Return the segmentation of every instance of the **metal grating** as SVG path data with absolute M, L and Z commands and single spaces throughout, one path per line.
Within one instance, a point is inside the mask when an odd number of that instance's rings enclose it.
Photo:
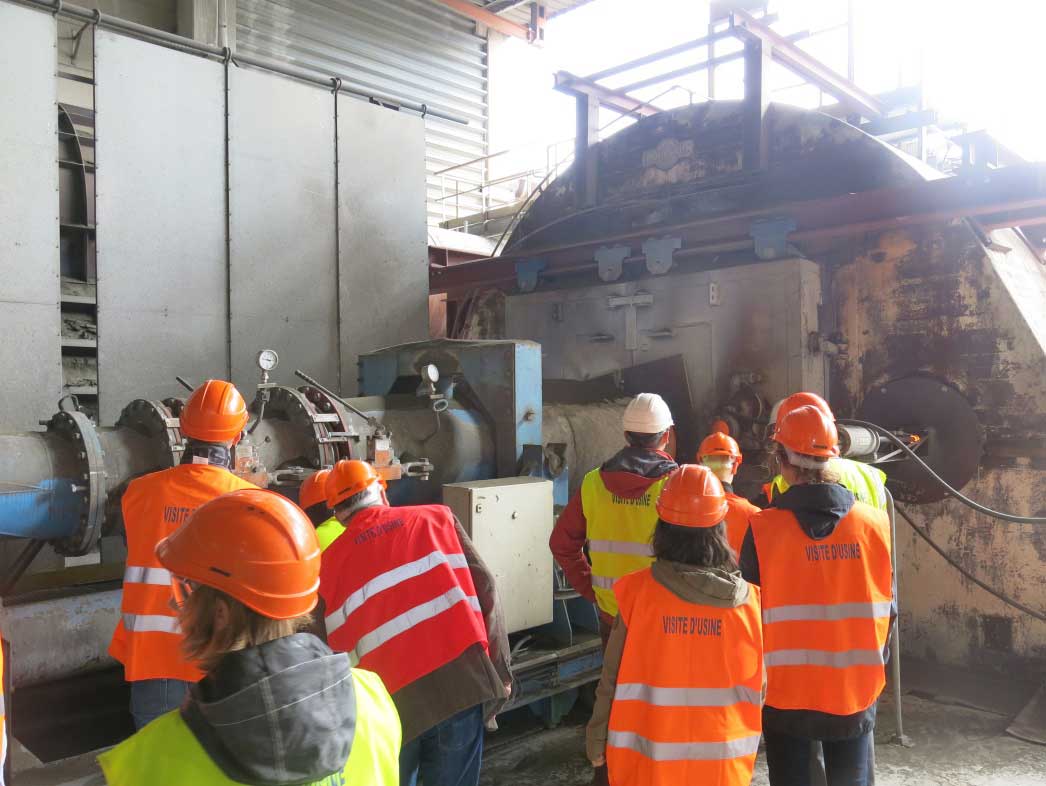
M 349 78 L 347 86 L 420 103 L 469 119 L 467 126 L 431 117 L 425 119 L 428 218 L 431 224 L 442 219 L 440 170 L 487 155 L 487 99 L 486 40 L 474 34 L 474 23 L 429 0 L 237 0 L 236 50 L 284 61 L 323 73 L 337 73 Z M 456 176 L 474 178 L 476 186 L 483 182 L 485 163 L 456 170 Z M 478 212 L 482 207 L 481 194 L 462 196 L 462 211 Z M 476 204 L 465 206 L 465 199 L 472 199 Z

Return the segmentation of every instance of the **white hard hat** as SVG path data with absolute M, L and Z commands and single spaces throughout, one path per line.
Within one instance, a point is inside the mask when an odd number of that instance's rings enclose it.
M 641 393 L 632 400 L 625 409 L 623 420 L 623 426 L 625 431 L 637 433 L 652 434 L 663 432 L 674 424 L 670 409 L 660 395 L 651 393 Z

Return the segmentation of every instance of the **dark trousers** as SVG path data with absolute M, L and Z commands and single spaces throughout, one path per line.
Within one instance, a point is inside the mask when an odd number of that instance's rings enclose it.
M 874 751 L 872 731 L 862 736 L 850 740 L 834 741 L 822 740 L 825 779 L 828 786 L 874 786 Z M 793 737 L 775 732 L 764 730 L 769 777 L 771 786 L 815 786 L 820 780 L 814 771 L 810 739 Z
M 402 746 L 400 757 L 400 786 L 416 786 L 419 782 L 424 786 L 478 786 L 483 749 L 484 731 L 482 704 L 460 712 Z
M 180 707 L 185 697 L 190 683 L 173 679 L 152 679 L 131 682 L 131 711 L 137 731 L 156 718 Z

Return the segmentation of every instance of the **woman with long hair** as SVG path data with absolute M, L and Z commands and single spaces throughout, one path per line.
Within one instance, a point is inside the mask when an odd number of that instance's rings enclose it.
M 609 782 L 615 786 L 674 786 L 701 783 L 744 786 L 750 782 L 760 738 L 762 693 L 764 686 L 759 590 L 742 580 L 723 528 L 728 505 L 721 483 L 706 466 L 683 465 L 667 479 L 657 503 L 658 520 L 652 540 L 654 565 L 621 578 L 613 587 L 620 608 L 609 639 L 592 719 L 587 732 L 587 753 L 594 767 L 607 766 Z
M 296 505 L 274 492 L 252 489 L 231 492 L 201 506 L 179 529 L 158 544 L 156 552 L 165 574 L 169 571 L 186 655 L 206 674 L 190 691 L 183 706 L 154 720 L 130 738 L 98 758 L 109 786 L 233 786 L 240 783 L 255 786 L 334 786 L 345 783 L 396 786 L 401 732 L 397 712 L 381 680 L 373 673 L 351 668 L 348 654 L 334 653 L 319 639 L 303 630 L 310 624 L 319 584 L 320 551 L 313 525 Z

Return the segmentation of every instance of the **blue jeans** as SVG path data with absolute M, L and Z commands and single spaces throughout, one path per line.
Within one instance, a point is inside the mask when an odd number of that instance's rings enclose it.
M 180 707 L 191 683 L 172 679 L 151 679 L 131 682 L 131 711 L 136 729 L 140 729 L 156 718 Z
M 831 741 L 821 741 L 824 760 L 824 778 L 829 786 L 874 786 L 874 757 L 873 734 L 869 733 L 851 740 Z M 821 781 L 819 776 L 815 779 L 812 764 L 811 740 L 763 730 L 771 786 L 811 786 Z
M 461 712 L 442 722 L 404 745 L 400 754 L 400 786 L 416 786 L 419 782 L 425 786 L 477 786 L 479 781 L 484 735 L 482 706 L 478 705 Z

